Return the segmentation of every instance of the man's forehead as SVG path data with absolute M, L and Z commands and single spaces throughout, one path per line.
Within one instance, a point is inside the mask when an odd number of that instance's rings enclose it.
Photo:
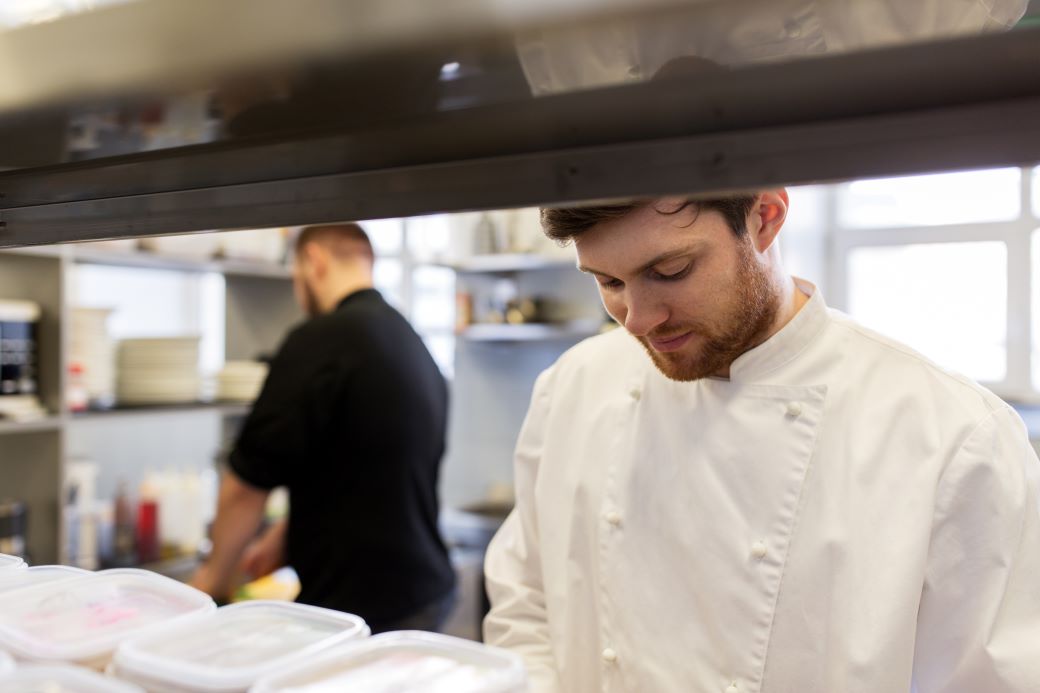
M 688 208 L 672 213 L 674 207 L 658 206 L 656 210 L 651 208 L 641 208 L 622 218 L 603 222 L 575 239 L 579 270 L 607 273 L 607 265 L 616 272 L 637 270 L 672 256 L 698 250 L 711 244 L 712 232 L 699 222 L 703 216 Z

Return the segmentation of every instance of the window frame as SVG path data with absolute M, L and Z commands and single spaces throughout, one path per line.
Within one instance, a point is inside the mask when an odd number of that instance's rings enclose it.
M 1033 179 L 1040 175 L 1035 167 L 1020 167 L 1020 215 L 1009 221 L 923 226 L 871 228 L 852 228 L 841 225 L 839 203 L 840 184 L 825 187 L 823 217 L 828 230 L 825 275 L 829 305 L 844 311 L 848 311 L 849 258 L 856 248 L 870 247 L 988 241 L 998 241 L 1005 244 L 1007 251 L 1007 368 L 1004 380 L 980 383 L 1004 398 L 1018 402 L 1040 403 L 1040 392 L 1033 387 L 1032 366 L 1032 288 L 1031 245 L 1033 233 L 1040 229 L 1040 215 L 1033 205 Z

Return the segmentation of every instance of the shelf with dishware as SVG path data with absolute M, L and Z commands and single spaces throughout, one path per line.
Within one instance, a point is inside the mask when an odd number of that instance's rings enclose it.
M 485 324 L 469 324 L 457 334 L 460 338 L 471 341 L 486 342 L 521 342 L 563 340 L 577 340 L 596 335 L 601 331 L 604 324 L 596 320 L 587 319 L 556 323 Z
M 431 261 L 429 265 L 451 269 L 460 274 L 505 274 L 546 270 L 573 269 L 575 265 L 574 260 L 568 257 L 551 257 L 535 253 L 502 253 L 500 254 L 490 254 L 474 255 L 464 259 L 457 260 Z
M 282 230 L 164 238 L 0 249 L 0 303 L 15 314 L 17 348 L 32 355 L 15 379 L 6 364 L 0 388 L 0 483 L 4 496 L 29 507 L 26 547 L 34 563 L 76 562 L 69 550 L 70 471 L 85 459 L 95 468 L 95 500 L 99 506 L 112 496 L 116 480 L 126 481 L 134 494 L 145 471 L 211 469 L 221 449 L 242 424 L 267 370 L 257 358 L 273 354 L 288 328 L 302 318 L 291 288 L 291 271 L 285 262 L 287 238 Z M 219 286 L 223 305 L 213 312 L 225 360 L 212 382 L 194 366 L 199 352 L 194 343 L 177 346 L 178 332 L 163 332 L 169 304 L 156 299 L 151 326 L 139 326 L 104 307 L 119 298 L 117 288 L 98 292 L 98 277 L 104 273 L 110 283 L 130 272 L 144 285 L 180 286 L 188 297 L 206 282 Z M 136 334 L 171 334 L 163 338 L 116 339 Z M 157 343 L 141 345 L 126 357 L 126 345 L 135 341 Z M 0 331 L 11 330 L 11 321 L 0 314 Z M 5 331 L 0 347 L 10 350 L 12 336 Z M 146 288 L 138 290 L 144 304 L 152 300 Z M 201 275 L 221 274 L 219 281 Z
M 62 428 L 63 424 L 62 418 L 58 416 L 49 415 L 42 418 L 27 421 L 9 420 L 0 420 L 0 436 L 30 433 L 49 432 L 57 432 Z
M 88 421 L 109 420 L 120 417 L 125 417 L 129 418 L 151 416 L 162 416 L 181 413 L 213 412 L 230 417 L 239 417 L 248 414 L 250 408 L 247 403 L 213 401 L 209 402 L 199 401 L 195 402 L 168 404 L 117 405 L 109 408 L 96 408 L 70 413 L 70 420 L 75 422 Z

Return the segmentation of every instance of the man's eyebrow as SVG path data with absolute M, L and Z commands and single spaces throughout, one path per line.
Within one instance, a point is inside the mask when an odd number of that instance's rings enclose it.
M 657 256 L 645 263 L 635 271 L 635 274 L 642 273 L 663 262 L 692 253 L 705 244 L 701 242 L 696 242 L 687 246 L 663 253 Z M 603 272 L 587 266 L 580 264 L 576 267 L 582 272 L 606 276 L 611 276 L 609 273 Z

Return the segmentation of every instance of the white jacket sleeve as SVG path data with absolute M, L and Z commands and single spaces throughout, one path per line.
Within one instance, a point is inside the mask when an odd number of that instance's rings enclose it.
M 1040 466 L 1020 419 L 1011 409 L 996 410 L 976 427 L 943 474 L 938 491 L 935 522 L 927 558 L 926 579 L 919 612 L 914 664 L 914 680 L 917 693 L 1039 693 L 1040 685 Z
M 560 689 L 547 617 L 536 515 L 535 489 L 549 407 L 551 369 L 541 374 L 536 383 L 530 407 L 518 440 L 514 461 L 515 471 L 516 506 L 493 540 L 488 550 L 485 565 L 486 584 L 491 603 L 491 610 L 484 623 L 485 642 L 519 653 L 527 664 L 532 693 L 558 693 Z

